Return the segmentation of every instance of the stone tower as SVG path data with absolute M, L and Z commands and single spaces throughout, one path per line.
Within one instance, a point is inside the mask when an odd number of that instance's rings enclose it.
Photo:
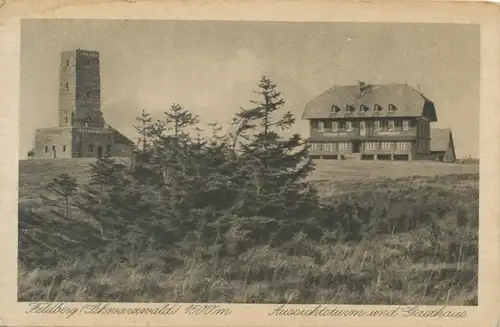
M 101 109 L 100 61 L 98 52 L 78 49 L 71 51 L 61 52 L 60 65 L 58 123 L 56 127 L 37 129 L 35 139 L 35 157 L 48 159 L 94 157 L 100 157 L 106 154 L 114 156 L 130 156 L 134 144 L 125 136 L 106 124 Z
M 104 127 L 105 123 L 102 115 L 100 102 L 101 98 L 100 71 L 99 53 L 95 51 L 87 51 L 78 49 L 74 51 L 66 51 L 61 53 L 59 96 L 59 126 L 96 127 Z

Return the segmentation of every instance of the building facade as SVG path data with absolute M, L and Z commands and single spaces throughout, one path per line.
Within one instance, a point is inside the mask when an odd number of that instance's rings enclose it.
M 130 156 L 134 145 L 131 141 L 105 122 L 101 108 L 101 94 L 99 53 L 95 51 L 78 50 L 62 52 L 60 66 L 58 122 L 58 126 L 49 128 L 37 129 L 35 139 L 35 158 L 63 158 L 100 157 L 106 154 L 113 156 Z
M 310 154 L 313 159 L 337 159 L 380 160 L 426 160 L 431 159 L 431 123 L 436 122 L 437 118 L 434 104 L 417 90 L 405 84 L 371 85 L 361 82 L 356 85 L 346 86 L 336 86 L 326 91 L 308 103 L 304 109 L 303 118 L 309 121 L 310 135 L 308 142 L 310 146 Z

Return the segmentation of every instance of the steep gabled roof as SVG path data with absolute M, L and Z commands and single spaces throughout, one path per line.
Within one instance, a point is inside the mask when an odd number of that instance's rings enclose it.
M 128 145 L 130 146 L 134 146 L 134 142 L 114 128 L 110 126 L 108 126 L 112 129 L 113 133 L 113 136 L 115 143 Z
M 435 128 L 436 129 L 431 129 L 431 139 L 430 144 L 432 153 L 433 152 L 444 152 L 447 150 L 450 143 L 450 139 L 452 138 L 451 131 L 451 129 L 445 128 L 441 129 Z
M 432 121 L 437 121 L 436 111 L 433 102 L 426 98 L 423 94 L 406 84 L 386 84 L 382 85 L 366 85 L 366 89 L 360 93 L 360 85 L 339 86 L 335 86 L 322 93 L 308 103 L 305 107 L 302 119 L 317 119 L 351 117 L 385 117 L 389 116 L 398 117 L 415 117 L 426 116 Z M 349 105 L 354 107 L 354 112 L 346 115 L 345 106 Z M 340 107 L 340 111 L 336 114 L 332 114 L 332 106 Z M 362 113 L 360 109 L 361 104 L 368 107 L 368 111 Z M 389 108 L 390 103 L 396 107 L 396 111 L 390 113 Z M 374 110 L 375 105 L 381 106 L 381 110 L 376 114 Z

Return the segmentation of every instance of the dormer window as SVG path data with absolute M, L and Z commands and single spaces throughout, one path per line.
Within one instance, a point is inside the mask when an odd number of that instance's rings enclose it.
M 332 113 L 336 113 L 340 111 L 340 108 L 338 106 L 334 105 L 332 105 L 331 110 Z
M 396 106 L 392 104 L 389 104 L 388 109 L 389 111 L 393 112 L 397 110 Z
M 348 112 L 352 112 L 354 111 L 354 107 L 351 105 L 346 105 L 345 107 L 345 111 Z
M 382 106 L 381 106 L 377 104 L 375 104 L 374 107 L 374 111 L 378 112 L 382 111 Z
M 360 106 L 360 112 L 367 112 L 369 109 L 369 107 L 363 104 L 363 105 Z

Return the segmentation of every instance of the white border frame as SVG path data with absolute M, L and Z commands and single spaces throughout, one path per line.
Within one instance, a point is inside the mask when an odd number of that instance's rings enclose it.
M 46 1 L 42 2 L 20 1 L 7 2 L 0 10 L 0 43 L 1 47 L 0 58 L 0 144 L 3 154 L 0 158 L 0 183 L 2 190 L 0 205 L 2 209 L 0 237 L 1 247 L 4 253 L 0 275 L 0 323 L 11 326 L 81 326 L 86 325 L 119 326 L 214 326 L 218 325 L 239 326 L 315 326 L 319 325 L 340 326 L 399 326 L 403 324 L 419 326 L 438 326 L 449 324 L 458 326 L 491 325 L 500 317 L 499 277 L 500 257 L 498 200 L 500 196 L 498 167 L 500 149 L 498 123 L 500 116 L 499 111 L 500 75 L 499 62 L 500 18 L 497 5 L 491 3 L 467 2 L 371 2 L 367 3 L 320 1 L 213 1 L 169 2 L 151 1 L 72 1 L 73 6 L 64 5 L 71 1 Z M 164 19 L 201 20 L 304 21 L 387 22 L 469 23 L 481 25 L 480 158 L 480 208 L 479 307 L 448 308 L 467 311 L 467 318 L 412 318 L 399 316 L 394 318 L 370 318 L 286 316 L 268 316 L 278 305 L 227 304 L 234 312 L 228 316 L 187 316 L 180 312 L 172 316 L 133 316 L 75 315 L 68 319 L 61 315 L 39 315 L 25 314 L 29 304 L 17 303 L 17 232 L 18 134 L 20 31 L 20 18 L 43 18 Z M 114 307 L 157 307 L 162 305 L 115 303 Z M 370 309 L 390 306 L 377 306 L 329 305 L 327 307 L 357 308 Z M 66 304 L 66 306 L 81 308 L 84 303 Z M 310 305 L 295 307 L 310 308 L 315 307 Z M 420 306 L 429 309 L 437 308 Z

